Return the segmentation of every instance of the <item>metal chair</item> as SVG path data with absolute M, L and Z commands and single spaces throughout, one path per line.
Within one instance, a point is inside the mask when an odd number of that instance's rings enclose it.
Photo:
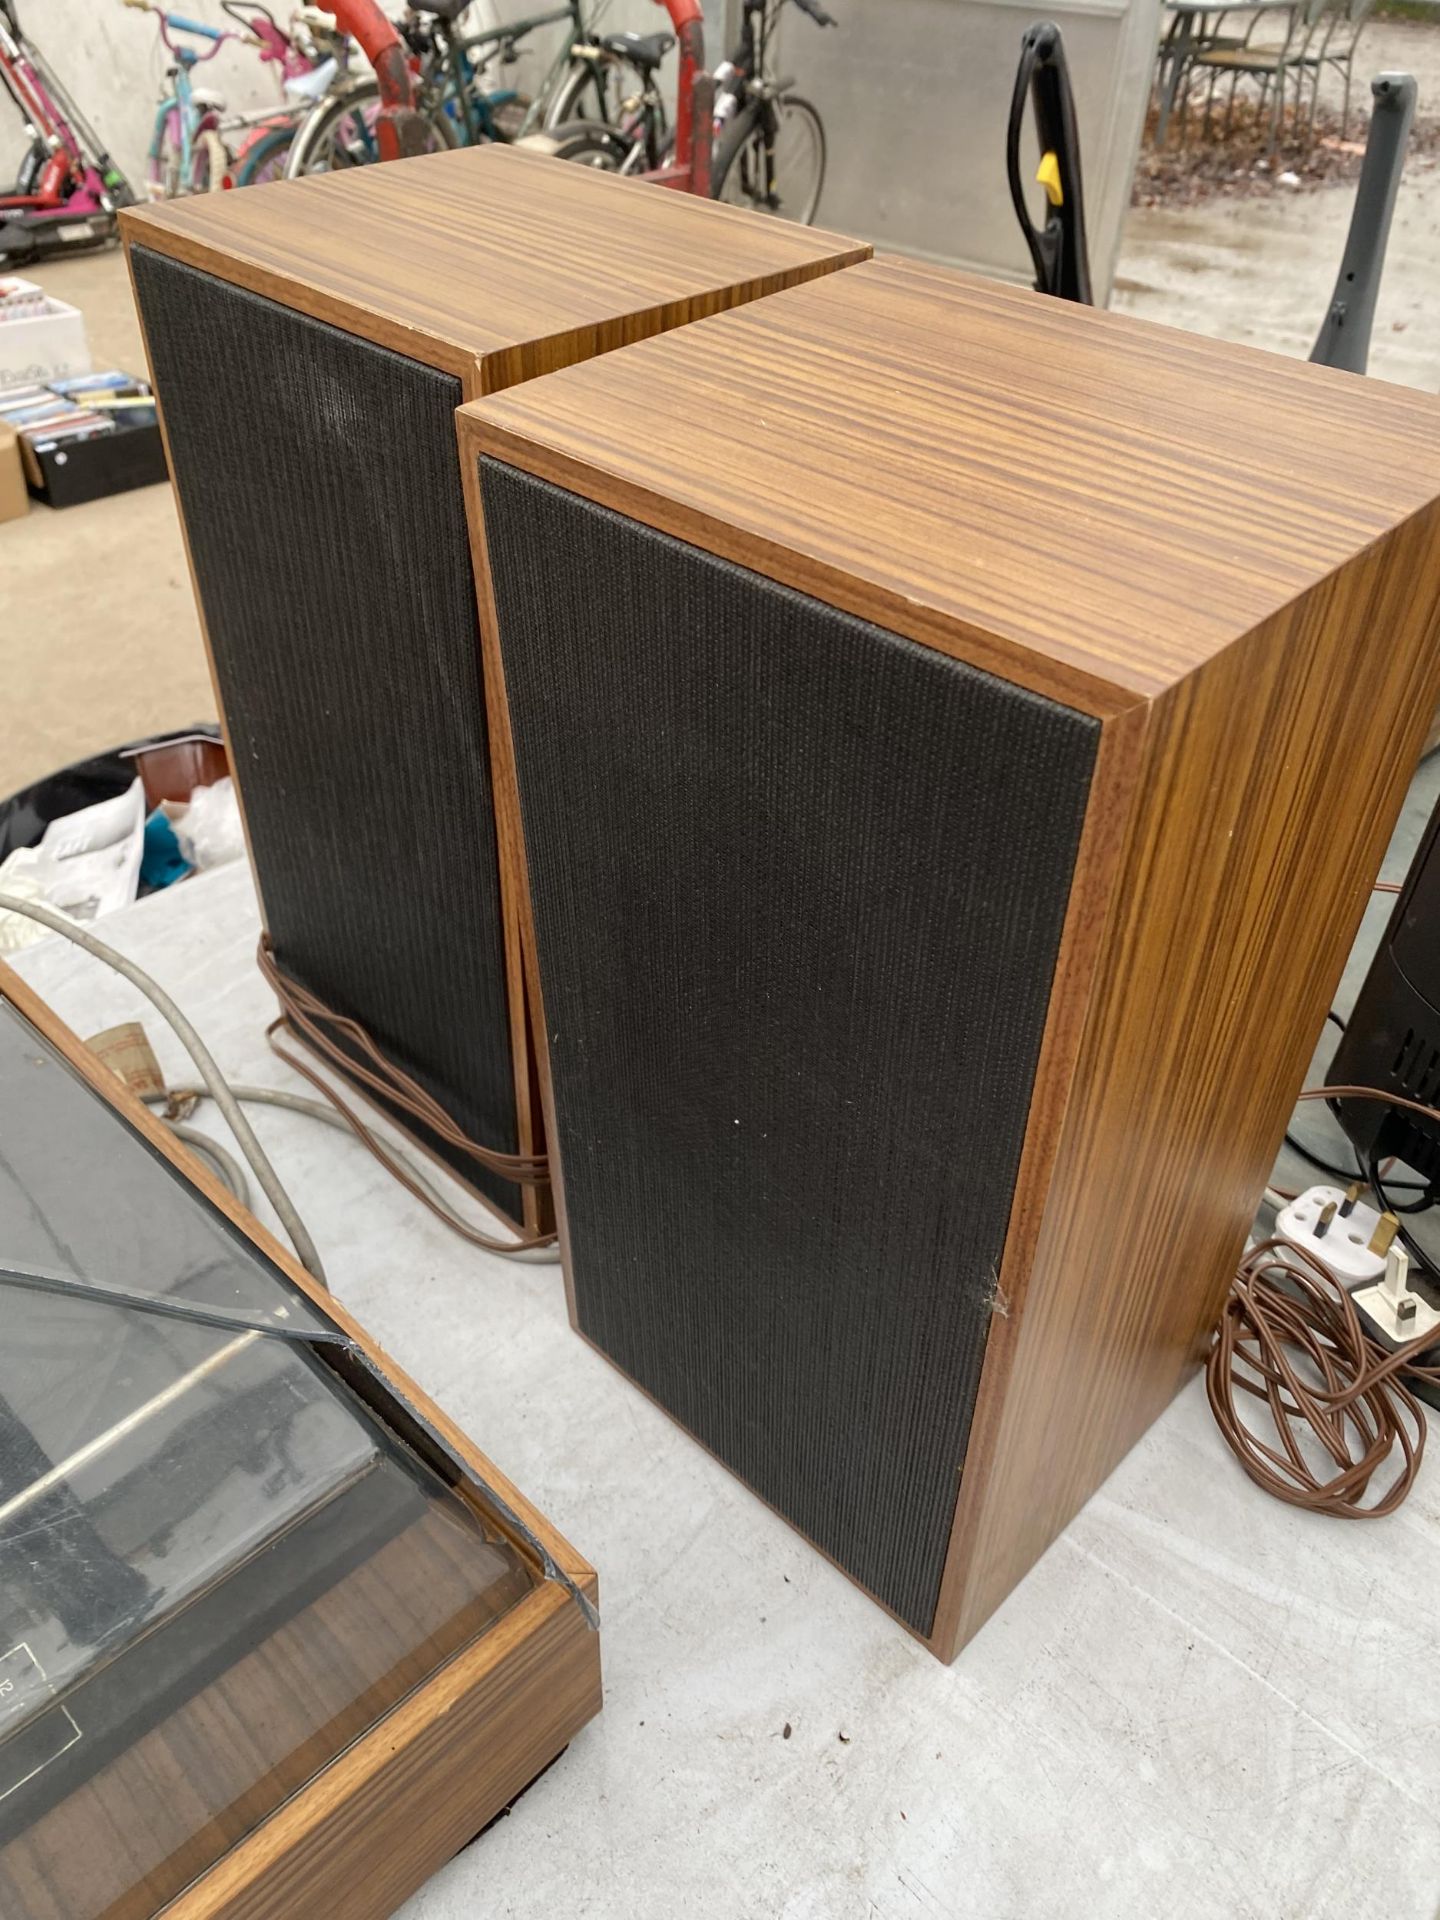
M 1238 48 L 1245 44 L 1246 35 L 1221 31 L 1221 24 L 1234 8 L 1222 6 L 1210 9 L 1180 4 L 1180 0 L 1166 0 L 1171 19 L 1157 51 L 1154 88 L 1158 104 L 1155 144 L 1157 150 L 1165 146 L 1171 117 L 1178 101 L 1181 108 L 1182 137 L 1187 127 L 1186 105 L 1192 64 L 1199 52 L 1223 48 Z
M 1273 155 L 1277 145 L 1287 86 L 1294 80 L 1297 115 L 1302 101 L 1305 76 L 1309 72 L 1318 89 L 1318 74 L 1323 61 L 1321 47 L 1326 17 L 1360 0 L 1305 0 L 1286 14 L 1285 38 L 1279 44 L 1255 42 L 1255 29 L 1275 12 L 1256 14 L 1242 46 L 1203 49 L 1191 60 L 1192 73 L 1207 71 L 1211 77 L 1204 122 L 1207 131 L 1216 82 L 1228 73 L 1232 83 L 1224 126 L 1228 134 L 1232 122 L 1236 89 L 1242 75 L 1258 79 L 1262 111 L 1268 96 L 1272 99 L 1267 152 Z M 1314 100 L 1312 96 L 1311 120 L 1313 124 Z
M 1343 76 L 1344 86 L 1341 133 L 1343 139 L 1347 130 L 1355 54 L 1360 35 L 1373 8 L 1374 0 L 1339 0 L 1327 16 L 1330 24 L 1320 47 L 1320 67 L 1315 71 L 1310 123 L 1313 128 L 1321 72 L 1324 67 L 1332 67 Z

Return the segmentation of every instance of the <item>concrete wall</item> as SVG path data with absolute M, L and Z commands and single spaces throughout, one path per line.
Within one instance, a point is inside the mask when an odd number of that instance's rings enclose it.
M 146 153 L 168 60 L 160 41 L 156 21 L 113 0 L 17 0 L 22 25 L 142 196 Z M 279 97 L 273 67 L 261 67 L 257 54 L 241 46 L 229 45 L 197 71 L 196 84 L 214 88 L 234 111 L 270 104 Z M 0 176 L 11 179 L 24 149 L 23 125 L 8 95 L 0 90 Z M 217 0 L 172 0 L 174 10 L 209 24 L 228 24 Z M 277 18 L 285 18 L 286 0 L 270 0 Z
M 1035 19 L 1054 17 L 1064 33 L 1080 125 L 1092 269 L 1098 298 L 1108 294 L 1130 189 L 1159 33 L 1160 0 L 824 0 L 839 25 L 822 31 L 791 6 L 781 17 L 778 64 L 822 113 L 830 152 L 819 222 L 887 248 L 1028 281 L 1032 270 L 1010 202 L 1004 166 L 1005 127 L 1022 32 Z M 706 0 L 708 63 L 715 65 L 734 43 L 740 0 Z M 656 0 L 610 0 L 606 29 L 661 30 L 668 22 Z M 532 0 L 490 0 L 500 17 L 518 18 L 533 10 Z M 534 86 L 544 66 L 524 63 L 519 84 Z M 1027 133 L 1026 165 L 1032 176 L 1038 156 Z M 1041 223 L 1043 199 L 1037 187 L 1033 217 Z
M 22 24 L 138 190 L 142 190 L 146 150 L 167 62 L 154 21 L 114 0 L 18 0 Z M 234 112 L 269 105 L 279 97 L 274 67 L 260 65 L 257 54 L 243 47 L 228 46 L 197 72 L 197 83 L 216 89 Z M 557 28 L 532 35 L 526 56 L 509 69 L 497 70 L 496 84 L 534 89 L 560 43 Z M 602 17 L 607 30 L 659 31 L 668 28 L 667 14 L 654 0 L 611 0 Z M 562 0 L 473 0 L 467 22 L 478 31 L 497 20 L 520 19 L 550 10 Z M 22 124 L 7 94 L 0 90 L 0 177 L 12 178 L 24 147 Z M 174 10 L 210 24 L 228 24 L 218 0 L 167 0 Z M 294 0 L 266 0 L 278 20 L 285 21 Z M 387 12 L 398 18 L 399 0 L 381 0 Z
M 824 0 L 840 24 L 824 31 L 791 8 L 783 15 L 781 66 L 823 115 L 829 152 L 819 223 L 872 241 L 880 248 L 929 257 L 990 274 L 1030 280 L 1032 269 L 1009 198 L 1004 162 L 1005 130 L 1023 30 L 1034 20 L 1054 18 L 1064 35 L 1079 123 L 1092 269 L 1097 299 L 1107 298 L 1129 195 L 1159 33 L 1159 0 Z M 1031 132 L 1023 150 L 1029 178 L 1038 160 Z M 1042 225 L 1043 196 L 1036 187 L 1031 218 Z
M 825 0 L 840 26 L 825 32 L 787 8 L 780 38 L 782 65 L 823 114 L 830 148 L 820 222 L 888 248 L 1012 277 L 1029 278 L 1028 261 L 1010 205 L 1004 170 L 1004 128 L 1022 29 L 1034 18 L 1054 16 L 1064 30 L 1081 128 L 1093 270 L 1098 296 L 1108 292 L 1131 180 L 1158 32 L 1159 0 Z M 21 0 L 22 19 L 138 186 L 164 64 L 154 23 L 115 0 Z M 227 47 L 202 72 L 236 110 L 263 105 L 275 98 L 274 75 L 243 48 Z M 656 0 L 611 0 L 601 23 L 608 30 L 664 31 L 668 18 Z M 538 32 L 501 84 L 537 88 L 559 39 L 556 30 Z M 715 65 L 732 42 L 739 0 L 706 0 L 708 59 Z M 545 10 L 552 0 L 475 0 L 469 19 L 476 27 Z M 19 159 L 20 127 L 7 99 L 0 100 L 0 172 Z M 184 0 L 185 10 L 209 22 L 224 20 L 217 0 Z M 278 18 L 289 0 L 276 0 Z

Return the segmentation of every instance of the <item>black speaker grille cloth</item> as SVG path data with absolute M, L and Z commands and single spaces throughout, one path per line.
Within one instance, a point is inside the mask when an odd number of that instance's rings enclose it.
M 483 1145 L 515 1151 L 516 1122 L 479 639 L 452 415 L 462 396 L 457 380 L 146 250 L 134 250 L 134 271 L 270 931 L 281 968 L 339 1012 L 360 1019 L 387 1055 L 414 1077 Z M 517 1189 L 429 1139 L 466 1178 L 513 1211 Z
M 481 474 L 533 895 L 578 1317 L 584 1331 L 777 1509 L 909 1623 L 926 1630 L 934 1611 L 1098 733 L 1095 722 L 489 461 Z

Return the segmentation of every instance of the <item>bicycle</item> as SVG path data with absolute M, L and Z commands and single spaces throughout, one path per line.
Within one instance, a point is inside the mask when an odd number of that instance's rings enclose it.
M 638 76 L 639 88 L 617 102 L 613 122 L 581 118 L 559 121 L 544 135 L 546 150 L 560 160 L 627 175 L 653 173 L 663 167 L 674 145 L 664 99 L 657 82 L 658 70 L 675 44 L 675 36 L 662 32 L 648 35 L 626 32 L 602 37 L 577 51 L 577 60 L 586 67 L 603 101 L 615 77 L 629 68 Z
M 238 188 L 283 178 L 291 144 L 300 123 L 335 87 L 347 67 L 350 47 L 333 14 L 306 4 L 295 9 L 288 32 L 280 28 L 261 0 L 220 0 L 224 10 L 239 20 L 253 16 L 253 29 L 262 41 L 261 61 L 277 65 L 285 104 L 279 109 L 261 109 L 227 118 L 220 129 L 223 138 L 242 133 L 230 166 L 229 183 Z
M 535 31 L 564 22 L 567 28 L 532 100 L 526 103 L 523 117 L 505 127 L 496 137 L 513 140 L 526 136 L 539 125 L 549 126 L 580 115 L 586 94 L 593 94 L 595 117 L 602 121 L 609 119 L 607 96 L 590 66 L 582 56 L 594 36 L 594 31 L 610 6 L 609 0 L 578 0 L 568 0 L 563 8 L 494 27 L 458 43 L 462 62 L 472 62 L 498 46 L 505 63 L 515 58 L 525 38 Z M 456 91 L 474 83 L 479 74 L 464 75 Z
M 716 199 L 811 225 L 816 215 L 826 172 L 826 142 L 823 123 L 813 104 L 791 90 L 791 80 L 773 78 L 766 61 L 783 0 L 743 0 L 742 31 L 733 53 L 717 68 L 712 193 Z M 816 0 L 795 0 L 795 4 L 820 27 L 837 24 Z
M 562 96 L 576 97 L 571 55 L 585 35 L 585 0 L 567 0 L 567 5 L 462 38 L 452 31 L 468 0 L 428 0 L 408 11 L 398 29 L 419 67 L 417 107 L 426 125 L 430 150 L 495 141 L 514 142 L 558 103 L 546 98 L 563 74 Z M 372 162 L 378 158 L 373 121 L 378 92 L 373 80 L 350 81 L 317 105 L 298 127 L 286 164 L 286 178 Z M 510 65 L 531 32 L 564 22 L 568 31 L 534 101 L 527 101 L 515 89 L 485 87 L 484 80 L 495 64 Z M 597 106 L 603 114 L 606 101 L 597 93 Z M 588 76 L 579 74 L 580 95 Z M 592 19 L 609 1 L 600 0 Z
M 136 200 L 129 184 L 41 54 L 23 34 L 13 0 L 0 0 L 0 83 L 20 114 L 28 144 L 12 189 L 0 193 L 0 268 L 32 259 L 109 244 L 117 237 L 116 210 Z
M 147 157 L 149 198 L 164 199 L 221 189 L 230 161 L 218 129 L 224 101 L 212 91 L 192 85 L 193 68 L 215 57 L 228 41 L 259 47 L 262 43 L 248 28 L 219 29 L 167 11 L 159 0 L 122 0 L 127 7 L 154 15 L 159 23 L 160 40 L 175 62 L 166 75 L 174 91 L 161 94 Z M 174 34 L 188 35 L 210 43 L 208 53 L 176 41 Z
M 534 141 L 558 159 L 650 180 L 705 196 L 710 194 L 711 129 L 715 84 L 703 65 L 703 16 L 699 0 L 657 0 L 668 12 L 676 32 L 645 35 L 629 32 L 601 37 L 594 46 L 577 48 L 576 58 L 592 66 L 603 90 L 606 75 L 631 67 L 641 80 L 639 89 L 621 102 L 613 125 L 578 120 L 556 125 Z M 676 124 L 671 130 L 657 76 L 664 58 L 679 43 Z

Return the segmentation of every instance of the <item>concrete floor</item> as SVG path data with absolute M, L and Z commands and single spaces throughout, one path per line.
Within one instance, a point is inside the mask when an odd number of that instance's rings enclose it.
M 215 716 L 176 516 L 168 488 L 154 487 L 60 513 L 36 504 L 23 520 L 0 526 L 0 678 L 5 694 L 0 734 L 0 796 L 80 756 L 159 728 Z M 1302 356 L 1310 350 L 1340 259 L 1354 191 L 1344 186 L 1285 197 L 1214 202 L 1200 208 L 1135 210 L 1127 223 L 1114 306 L 1151 319 Z M 1440 288 L 1440 166 L 1418 161 L 1408 170 L 1397 205 L 1372 353 L 1376 377 L 1440 390 L 1440 327 L 1434 320 Z M 144 366 L 124 262 L 113 253 L 56 263 L 37 274 L 49 290 L 85 312 L 96 365 Z M 1440 28 L 1383 23 L 1367 28 L 1361 71 L 1399 68 L 1416 72 L 1423 102 L 1440 100 Z
M 1022 1920 L 1434 1920 L 1440 1875 L 1440 1736 L 1428 1602 L 1440 1586 L 1440 1471 L 1429 1465 L 1399 1514 L 1354 1528 L 1274 1502 L 1246 1481 L 1219 1438 L 1199 1380 L 1181 1394 L 954 1663 L 943 1668 L 568 1328 L 559 1269 L 473 1251 L 424 1212 L 353 1142 L 296 1114 L 257 1108 L 253 1121 L 323 1254 L 337 1297 L 600 1571 L 605 1709 L 512 1811 L 440 1871 L 396 1917 L 403 1920 Z M 145 900 L 107 920 L 104 934 L 176 996 L 232 1080 L 304 1089 L 264 1045 L 274 1003 L 252 961 L 258 920 L 246 867 L 237 863 Z M 18 957 L 18 969 L 80 1034 L 143 1016 L 171 1085 L 188 1076 L 178 1045 L 124 981 L 53 938 Z M 1386 869 L 1402 873 L 1434 782 L 1417 789 Z M 225 1138 L 207 1103 L 195 1123 Z
M 169 486 L 154 486 L 59 512 L 33 502 L 28 516 L 0 525 L 0 793 L 4 796 L 59 766 L 158 729 L 216 716 L 173 497 Z M 115 251 L 55 262 L 34 275 L 52 294 L 84 312 L 94 365 L 144 372 L 145 358 L 123 259 Z
M 1135 208 L 1127 220 L 1111 305 L 1117 311 L 1303 358 L 1312 348 L 1340 265 L 1354 198 L 1353 186 L 1341 186 L 1248 199 L 1224 198 L 1194 207 Z M 1406 167 L 1397 200 L 1375 321 L 1369 371 L 1371 376 L 1432 391 L 1440 390 L 1440 326 L 1435 325 L 1440 281 L 1440 169 L 1433 156 L 1417 156 Z M 1366 95 L 1361 76 L 1396 70 L 1416 75 L 1421 113 L 1435 114 L 1440 103 L 1440 27 L 1389 21 L 1370 23 L 1361 44 L 1354 98 Z

